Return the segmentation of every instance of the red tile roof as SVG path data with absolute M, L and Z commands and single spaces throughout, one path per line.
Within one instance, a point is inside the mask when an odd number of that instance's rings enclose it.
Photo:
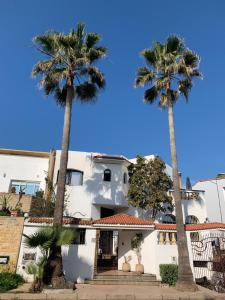
M 154 225 L 153 221 L 147 220 L 146 220 L 129 215 L 125 214 L 117 214 L 112 216 L 103 218 L 93 221 L 93 224 L 98 225 L 96 224 L 113 225 Z
M 204 230 L 215 229 L 225 229 L 225 224 L 223 223 L 204 223 L 200 224 L 189 224 L 185 225 L 185 230 L 188 231 Z M 155 223 L 155 228 L 159 230 L 176 230 L 176 224 L 159 224 Z
M 70 218 L 66 217 L 64 218 L 63 219 L 63 224 L 66 225 L 91 225 L 92 223 L 92 221 L 90 220 L 84 220 L 76 218 Z M 43 217 L 32 217 L 27 221 L 30 223 L 41 223 L 52 224 L 53 222 L 53 218 Z

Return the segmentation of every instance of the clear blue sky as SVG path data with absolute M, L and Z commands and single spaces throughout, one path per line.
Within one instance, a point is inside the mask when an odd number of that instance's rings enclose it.
M 52 98 L 47 99 L 37 87 L 37 81 L 31 79 L 31 70 L 36 61 L 42 56 L 33 49 L 31 41 L 33 36 L 51 29 L 66 32 L 79 21 L 86 22 L 88 31 L 98 32 L 103 36 L 102 43 L 109 48 L 108 57 L 100 64 L 107 80 L 107 86 L 95 105 L 82 105 L 75 103 L 73 110 L 73 121 L 71 133 L 71 149 L 75 150 L 122 154 L 130 158 L 139 155 L 158 154 L 170 164 L 168 127 L 166 111 L 162 111 L 155 106 L 150 106 L 143 103 L 143 89 L 133 89 L 136 68 L 144 64 L 139 54 L 142 49 L 151 46 L 153 41 L 164 41 L 169 34 L 175 33 L 184 38 L 188 47 L 196 51 L 201 57 L 201 68 L 205 79 L 197 81 L 190 95 L 190 102 L 186 105 L 182 99 L 176 106 L 175 113 L 179 167 L 184 176 L 188 175 L 193 179 L 212 177 L 219 172 L 225 172 L 225 134 L 224 130 L 225 98 L 225 16 L 225 0 L 211 1 L 191 0 L 187 1 L 115 0 L 76 1 L 42 0 L 34 1 L 26 0 L 2 0 L 0 6 L 0 67 L 0 97 L 1 109 L 0 132 L 0 147 L 39 150 L 47 151 L 51 148 L 59 149 L 61 144 L 63 110 L 56 106 Z

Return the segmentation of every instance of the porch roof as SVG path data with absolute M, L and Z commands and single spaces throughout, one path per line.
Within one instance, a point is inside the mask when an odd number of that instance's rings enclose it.
M 150 228 L 154 228 L 154 222 L 149 220 L 146 220 L 139 218 L 126 214 L 117 214 L 115 215 L 103 218 L 93 221 L 93 226 L 96 227 L 102 228 L 109 227 L 117 227 L 130 229 L 133 228 L 144 228 L 148 229 Z

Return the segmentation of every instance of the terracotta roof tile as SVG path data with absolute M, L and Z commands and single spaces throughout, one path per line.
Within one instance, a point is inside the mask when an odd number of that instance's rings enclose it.
M 93 221 L 89 220 L 84 220 L 76 218 L 72 218 L 66 217 L 64 218 L 63 219 L 63 224 L 66 225 L 70 225 L 68 224 L 75 225 L 91 225 Z M 53 218 L 43 217 L 32 217 L 27 221 L 30 223 L 41 223 L 52 224 L 53 222 Z
M 93 224 L 97 224 L 114 225 L 154 225 L 153 221 L 147 220 L 146 220 L 129 215 L 125 214 L 117 214 L 112 216 L 103 218 L 93 221 Z
M 204 230 L 215 229 L 225 229 L 225 224 L 223 223 L 204 223 L 200 224 L 189 224 L 185 225 L 185 230 L 188 231 Z M 176 224 L 159 224 L 155 223 L 155 228 L 159 230 L 176 230 Z

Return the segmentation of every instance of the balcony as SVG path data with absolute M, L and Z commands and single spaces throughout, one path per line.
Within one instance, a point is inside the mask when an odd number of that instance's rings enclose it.
M 203 192 L 204 191 L 196 190 L 189 190 L 181 189 L 181 199 L 184 200 L 201 200 L 201 195 Z M 173 197 L 173 190 L 170 190 L 169 193 L 169 195 Z

